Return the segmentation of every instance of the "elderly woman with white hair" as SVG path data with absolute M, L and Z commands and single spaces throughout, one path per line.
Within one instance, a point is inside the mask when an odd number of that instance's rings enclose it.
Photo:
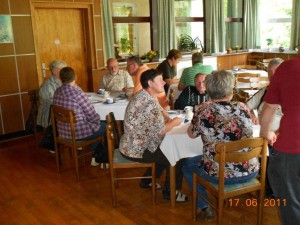
M 55 60 L 50 63 L 49 68 L 51 72 L 51 76 L 46 80 L 43 83 L 40 88 L 39 93 L 39 107 L 37 119 L 37 125 L 39 125 L 46 129 L 46 133 L 45 138 L 48 134 L 47 130 L 50 131 L 51 129 L 51 123 L 49 119 L 50 109 L 51 106 L 53 101 L 53 97 L 56 90 L 56 89 L 62 85 L 59 75 L 61 69 L 67 66 L 67 65 L 64 61 L 60 60 Z M 47 148 L 50 152 L 54 153 L 54 146 L 43 146 L 42 142 L 40 143 L 41 147 L 43 147 Z
M 201 104 L 197 110 L 187 132 L 190 138 L 195 138 L 201 135 L 203 143 L 203 154 L 195 157 L 186 159 L 183 166 L 183 172 L 190 188 L 192 187 L 192 175 L 194 171 L 203 178 L 215 183 L 218 183 L 219 164 L 212 159 L 216 153 L 215 146 L 220 142 L 228 142 L 250 137 L 252 136 L 252 122 L 250 116 L 250 111 L 244 103 L 231 101 L 233 96 L 233 91 L 235 79 L 231 72 L 223 70 L 211 72 L 213 73 L 206 76 L 205 83 L 207 92 L 212 101 Z M 258 174 L 259 164 L 257 157 L 246 162 L 238 163 L 228 163 L 226 169 L 225 184 L 231 184 L 245 182 L 255 177 Z M 202 198 L 198 197 L 197 202 L 197 221 L 210 221 L 215 219 L 214 211 Z M 207 197 L 206 191 L 202 185 L 197 186 L 198 191 Z

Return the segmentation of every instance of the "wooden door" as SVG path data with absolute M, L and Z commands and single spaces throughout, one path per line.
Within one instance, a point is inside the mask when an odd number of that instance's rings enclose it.
M 50 73 L 48 68 L 51 61 L 57 59 L 64 60 L 67 64 L 75 70 L 77 83 L 84 91 L 88 91 L 89 84 L 87 68 L 87 56 L 85 51 L 86 47 L 84 28 L 84 18 L 82 9 L 74 9 L 38 8 L 34 10 L 34 17 L 35 31 L 34 29 L 36 51 L 37 63 L 41 65 L 37 65 L 39 73 L 38 76 L 39 84 L 41 84 L 45 78 L 49 77 Z

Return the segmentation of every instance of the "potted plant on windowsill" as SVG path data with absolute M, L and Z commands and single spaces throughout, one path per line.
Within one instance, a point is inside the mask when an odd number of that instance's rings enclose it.
M 271 47 L 273 43 L 273 39 L 271 38 L 267 38 L 266 40 L 268 48 L 269 53 L 271 51 Z
M 120 39 L 118 48 L 119 54 L 119 56 L 123 57 L 121 58 L 128 56 L 129 56 L 131 48 L 131 45 L 128 39 L 124 37 Z
M 158 51 L 154 50 L 150 50 L 141 57 L 143 59 L 149 60 L 149 62 L 158 62 L 158 56 L 159 58 Z
M 204 48 L 202 43 L 199 37 L 197 37 L 193 39 L 190 35 L 184 34 L 180 34 L 180 36 L 178 42 L 178 46 L 179 50 L 184 51 L 191 51 L 192 53 L 196 52 L 200 52 L 202 53 L 204 52 Z

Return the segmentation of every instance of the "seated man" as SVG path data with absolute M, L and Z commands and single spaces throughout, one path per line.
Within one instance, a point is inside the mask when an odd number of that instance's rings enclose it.
M 261 89 L 247 102 L 247 105 L 251 111 L 251 116 L 254 123 L 255 124 L 259 124 L 259 122 L 258 118 L 254 115 L 253 110 L 258 110 L 258 115 L 259 115 L 263 107 L 264 103 L 263 104 L 263 99 L 267 91 L 267 87 L 265 87 Z M 275 58 L 270 61 L 270 62 L 268 66 L 268 77 L 271 83 L 272 77 L 274 74 L 277 68 L 283 61 L 281 58 Z M 280 121 L 283 115 L 281 108 L 282 107 L 278 107 L 274 119 L 273 118 L 272 128 L 271 130 L 275 132 L 279 129 Z
M 134 86 L 133 83 L 132 79 L 128 72 L 124 70 L 119 70 L 119 66 L 117 60 L 113 58 L 111 58 L 107 60 L 107 67 L 109 71 L 109 73 L 105 74 L 102 79 L 103 79 L 103 88 L 104 88 L 108 91 L 117 91 L 132 92 Z
M 163 197 L 166 199 L 170 199 L 170 191 L 169 187 L 170 183 L 170 173 L 169 169 L 170 163 L 159 147 L 165 134 L 174 127 L 179 125 L 182 122 L 180 118 L 171 119 L 170 117 L 164 117 L 161 106 L 158 104 L 157 97 L 159 94 L 164 92 L 164 87 L 165 83 L 161 74 L 157 70 L 151 69 L 142 73 L 141 78 L 141 84 L 143 88 L 133 96 L 126 109 L 124 124 L 124 133 L 121 138 L 119 148 L 122 155 L 130 160 L 143 163 L 144 162 L 156 162 L 156 177 L 159 178 L 162 174 L 164 170 L 167 170 L 166 182 L 163 191 Z M 176 188 L 181 190 L 182 182 L 182 163 L 180 160 L 176 165 Z M 141 187 L 146 188 L 151 187 L 151 179 L 143 179 L 141 183 Z M 183 202 L 187 201 L 187 197 L 178 191 L 176 201 Z M 151 169 L 147 169 L 145 176 L 149 176 L 151 173 Z
M 213 68 L 209 65 L 203 65 L 203 55 L 200 53 L 194 53 L 192 56 L 192 67 L 185 68 L 182 73 L 178 87 L 178 90 L 182 91 L 186 86 L 194 86 L 194 79 L 195 75 L 199 73 L 204 74 L 210 74 L 213 70 Z
M 66 67 L 60 70 L 60 78 L 62 82 L 62 86 L 57 89 L 54 95 L 53 104 L 55 105 L 74 110 L 76 114 L 77 123 L 75 123 L 75 132 L 77 140 L 87 140 L 95 138 L 104 135 L 105 131 L 105 122 L 101 122 L 100 126 L 100 116 L 96 112 L 93 106 L 90 102 L 86 94 L 82 90 L 81 88 L 76 85 L 75 80 L 75 73 L 73 69 L 69 67 Z M 104 150 L 103 146 L 100 142 L 98 143 L 94 143 L 90 146 L 92 151 L 94 152 L 91 164 L 93 166 L 99 165 L 99 158 Z M 57 127 L 59 135 L 64 138 L 71 139 L 70 128 L 67 124 L 59 123 L 58 122 Z
M 200 73 L 195 76 L 195 86 L 189 86 L 185 87 L 185 88 L 176 101 L 174 107 L 174 109 L 178 109 L 182 110 L 187 106 L 193 106 L 193 107 L 209 100 L 209 98 L 206 92 L 205 83 L 204 84 L 206 75 L 204 74 L 200 74 Z

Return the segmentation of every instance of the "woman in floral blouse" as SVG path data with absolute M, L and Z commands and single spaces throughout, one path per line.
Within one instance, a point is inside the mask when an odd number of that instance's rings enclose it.
M 192 139 L 200 135 L 203 142 L 203 156 L 197 156 L 186 160 L 183 167 L 183 171 L 190 187 L 192 187 L 192 175 L 194 171 L 200 176 L 214 183 L 218 183 L 219 164 L 213 160 L 215 153 L 215 146 L 220 142 L 228 142 L 250 137 L 252 136 L 252 122 L 250 116 L 250 112 L 246 105 L 240 102 L 231 102 L 234 84 L 234 76 L 229 71 L 214 71 L 211 75 L 207 75 L 205 82 L 207 92 L 212 102 L 202 104 L 196 112 L 187 133 Z M 226 173 L 225 178 L 225 184 L 231 184 L 245 182 L 255 177 L 258 173 L 259 165 L 257 158 L 254 158 L 246 162 L 236 163 L 228 163 L 225 169 Z M 197 221 L 214 220 L 214 212 L 210 206 L 198 196 L 197 205 L 198 212 Z M 198 191 L 206 196 L 205 190 L 202 186 L 198 185 Z
M 167 170 L 166 184 L 163 190 L 163 195 L 166 200 L 170 198 L 169 184 L 170 180 L 169 173 L 169 161 L 162 152 L 159 147 L 166 132 L 177 126 L 181 123 L 181 119 L 177 118 L 171 119 L 170 117 L 164 116 L 162 107 L 159 104 L 157 100 L 157 95 L 163 92 L 165 83 L 161 74 L 157 70 L 151 69 L 142 73 L 141 78 L 141 84 L 143 88 L 133 96 L 126 109 L 124 124 L 124 134 L 120 141 L 120 151 L 124 157 L 137 162 L 156 162 L 156 178 L 160 177 L 164 170 Z M 176 164 L 176 186 L 178 190 L 181 189 L 183 176 L 182 171 L 182 162 Z M 182 202 L 187 201 L 187 197 L 177 190 L 176 194 L 176 200 Z M 141 187 L 146 188 L 151 187 L 151 179 L 145 179 L 141 181 Z M 151 169 L 147 169 L 145 176 L 151 175 Z M 161 186 L 157 184 L 156 186 L 157 190 Z

